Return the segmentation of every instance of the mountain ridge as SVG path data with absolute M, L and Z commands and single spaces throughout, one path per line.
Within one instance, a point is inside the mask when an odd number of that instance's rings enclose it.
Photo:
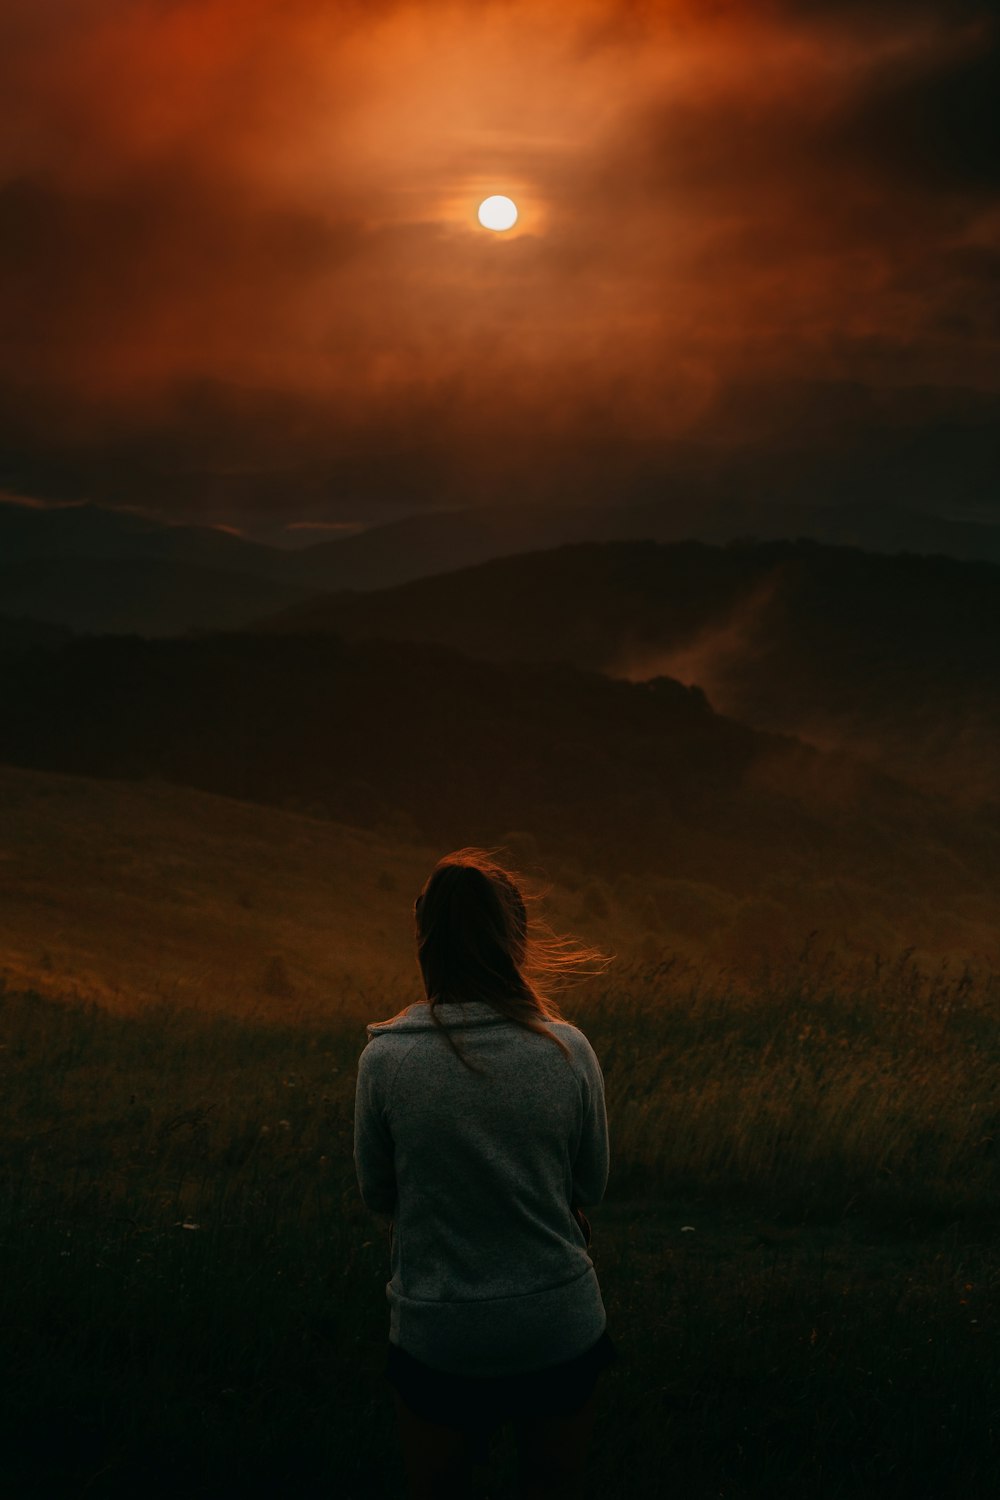
M 587 543 L 485 562 L 469 569 L 380 591 L 341 593 L 315 599 L 251 626 L 257 632 L 332 631 L 351 639 L 377 638 L 437 642 L 487 660 L 564 661 L 631 680 L 666 674 L 701 686 L 718 709 L 746 723 L 844 750 L 935 791 L 1000 800 L 1000 572 L 994 564 L 912 554 L 877 554 L 802 540 L 729 544 L 632 542 Z

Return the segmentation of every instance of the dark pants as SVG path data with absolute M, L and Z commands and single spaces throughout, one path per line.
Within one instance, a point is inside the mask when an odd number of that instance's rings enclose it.
M 596 1401 L 595 1387 L 601 1371 L 619 1357 L 606 1331 L 593 1347 L 575 1359 L 541 1370 L 501 1377 L 463 1377 L 431 1369 L 390 1343 L 385 1374 L 394 1390 L 401 1447 L 411 1496 L 416 1500 L 474 1493 L 475 1476 L 488 1465 L 490 1437 L 507 1421 L 515 1425 L 520 1459 L 521 1494 L 529 1498 L 574 1493 L 584 1468 Z

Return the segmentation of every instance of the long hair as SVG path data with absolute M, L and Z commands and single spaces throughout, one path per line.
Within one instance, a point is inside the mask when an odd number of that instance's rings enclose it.
M 553 933 L 544 921 L 529 920 L 527 902 L 518 877 L 498 863 L 491 851 L 465 847 L 444 857 L 434 868 L 416 900 L 414 910 L 418 961 L 432 1020 L 442 1030 L 455 1053 L 471 1071 L 484 1072 L 465 1057 L 437 1010 L 440 1006 L 482 1000 L 507 1019 L 554 1042 L 568 1059 L 570 1054 L 564 1042 L 543 1023 L 566 1020 L 551 993 L 574 979 L 602 972 L 611 960 L 599 951 Z

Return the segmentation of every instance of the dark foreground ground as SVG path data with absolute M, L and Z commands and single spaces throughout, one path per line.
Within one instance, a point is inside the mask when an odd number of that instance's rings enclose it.
M 587 1495 L 738 1500 L 993 1497 L 1000 1477 L 1000 1264 L 994 1135 L 998 1105 L 990 991 L 966 1006 L 959 991 L 946 1026 L 898 1023 L 904 1000 L 886 996 L 875 1025 L 857 1001 L 795 991 L 768 1005 L 730 1001 L 723 1047 L 706 1000 L 650 1011 L 655 975 L 577 1011 L 605 1065 L 615 1165 L 606 1202 L 591 1213 L 594 1256 L 621 1362 L 605 1375 Z M 9 992 L 0 999 L 0 1072 L 4 1096 L 0 1261 L 4 1386 L 0 1414 L 5 1496 L 330 1498 L 403 1495 L 389 1391 L 380 1379 L 387 1331 L 385 1228 L 358 1201 L 351 1157 L 354 1068 L 364 1026 L 258 1028 L 162 1011 L 134 1021 Z M 801 1112 L 767 1112 L 762 1101 L 802 1093 L 803 1048 L 822 1030 Z M 514 1450 L 509 1433 L 494 1445 L 500 1494 L 512 1493 Z M 865 1072 L 860 1038 L 879 1032 L 895 1064 Z M 932 1119 L 927 1090 L 942 1100 Z

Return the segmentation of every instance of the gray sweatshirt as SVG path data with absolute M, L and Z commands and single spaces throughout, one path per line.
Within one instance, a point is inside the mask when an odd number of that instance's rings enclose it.
M 510 1022 L 485 1002 L 443 1005 L 437 1012 L 465 1054 L 490 1076 L 473 1073 L 460 1062 L 421 1001 L 395 1021 L 371 1024 L 358 1067 L 354 1158 L 361 1195 L 368 1208 L 394 1218 L 389 1284 L 390 1340 L 430 1367 L 457 1374 L 491 1376 L 540 1369 L 577 1356 L 598 1340 L 607 1322 L 594 1265 L 571 1207 L 596 1205 L 603 1197 L 610 1168 L 602 1069 L 585 1035 L 569 1022 L 545 1022 L 569 1047 L 571 1062 L 551 1040 Z

